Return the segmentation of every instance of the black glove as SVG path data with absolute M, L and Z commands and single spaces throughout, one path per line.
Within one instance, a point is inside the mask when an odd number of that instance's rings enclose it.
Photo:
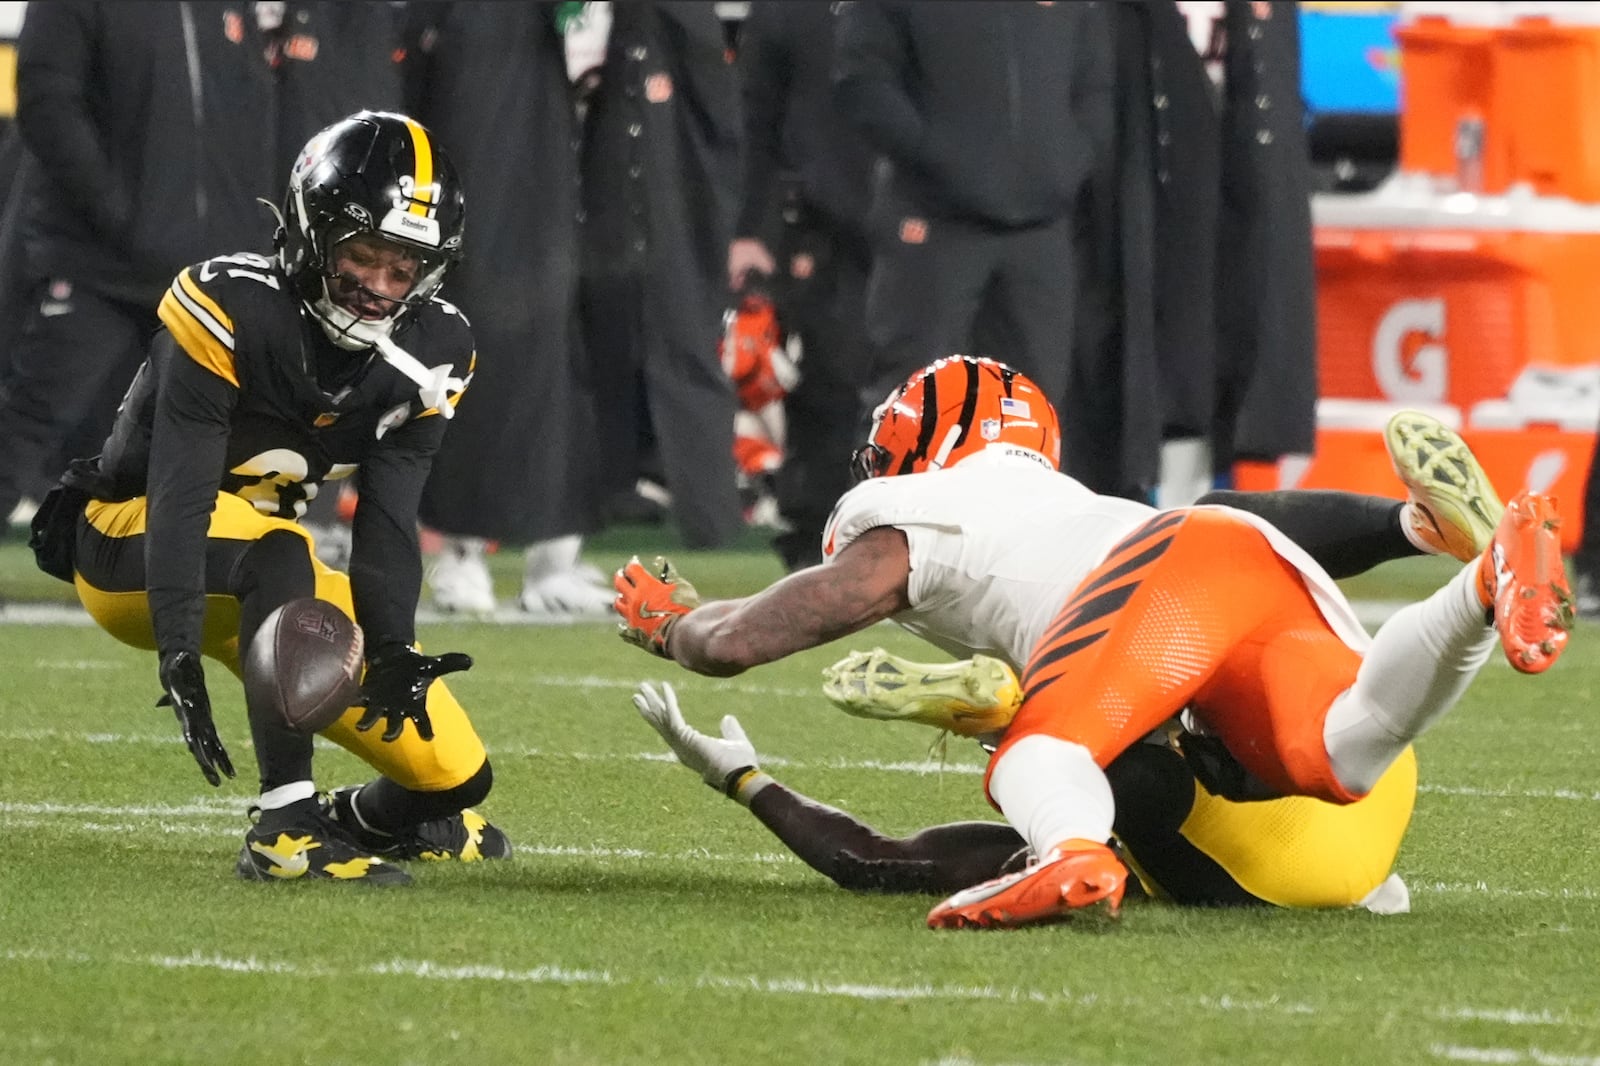
M 446 674 L 467 670 L 473 665 L 472 657 L 463 653 L 447 653 L 438 657 L 427 656 L 406 645 L 394 644 L 379 650 L 369 661 L 357 705 L 367 709 L 354 728 L 366 732 L 382 718 L 388 723 L 381 739 L 390 743 L 400 736 L 407 718 L 415 723 L 418 734 L 425 742 L 433 739 L 433 729 L 426 708 L 426 693 L 434 679 Z
M 213 786 L 220 786 L 222 774 L 232 779 L 236 773 L 215 728 L 201 660 L 197 654 L 187 651 L 164 653 L 160 658 L 159 673 L 162 686 L 166 694 L 158 700 L 157 706 L 171 706 L 181 727 L 185 743 L 207 781 Z

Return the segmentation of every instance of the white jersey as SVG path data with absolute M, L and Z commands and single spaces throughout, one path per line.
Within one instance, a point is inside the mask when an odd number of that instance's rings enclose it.
M 1096 494 L 1072 478 L 992 448 L 949 469 L 864 481 L 842 496 L 824 531 L 823 550 L 825 564 L 868 529 L 889 525 L 905 532 L 910 550 L 909 607 L 892 620 L 958 659 L 981 653 L 998 657 L 1019 670 L 1073 591 L 1125 536 L 1158 512 L 1136 501 Z M 1308 555 L 1273 526 L 1256 516 L 1233 510 L 1267 536 L 1275 551 L 1299 570 L 1332 629 L 1352 648 L 1363 652 L 1369 638 L 1334 582 Z

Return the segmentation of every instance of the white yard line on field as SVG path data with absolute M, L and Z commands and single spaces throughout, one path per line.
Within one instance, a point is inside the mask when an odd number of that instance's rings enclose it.
M 1517 1066 L 1522 1063 L 1531 1066 L 1600 1066 L 1600 1056 L 1581 1055 L 1547 1052 L 1537 1048 L 1516 1049 L 1434 1044 L 1428 1050 L 1434 1057 L 1456 1062 L 1485 1063 L 1497 1066 Z
M 34 668 L 50 671 L 120 670 L 127 667 L 128 663 L 111 660 L 80 659 L 35 659 Z
M 1554 1014 L 1547 1010 L 1541 1010 L 1530 1013 L 1518 1010 L 1491 1010 L 1487 1011 L 1463 1008 L 1441 1013 L 1440 1017 L 1444 1020 L 1477 1021 L 1487 1021 L 1510 1025 L 1556 1026 L 1570 1024 L 1570 1018 L 1563 1014 Z
M 585 969 L 546 964 L 515 968 L 484 964 L 453 964 L 424 959 L 391 959 L 354 964 L 233 957 L 198 951 L 174 955 L 149 955 L 61 950 L 8 949 L 0 952 L 0 961 L 9 963 L 74 964 L 99 968 L 109 964 L 159 970 L 191 970 L 341 981 L 366 977 L 398 977 L 435 981 L 571 986 L 646 986 L 760 996 L 796 996 L 876 1002 L 963 1002 L 1114 1011 L 1118 1014 L 1188 1007 L 1219 1015 L 1250 1013 L 1300 1018 L 1348 1013 L 1359 1008 L 1343 1008 L 1336 1003 L 1310 1004 L 1275 997 L 1260 998 L 1208 995 L 1163 998 L 1159 1003 L 1066 988 L 1034 988 L 985 984 L 882 983 L 762 974 L 705 974 L 695 977 L 629 975 L 608 969 Z M 1493 1022 L 1533 1015 L 1518 1009 L 1436 1008 L 1418 1007 L 1418 1012 L 1440 1021 Z M 1600 1066 L 1600 1060 L 1550 1057 L 1531 1048 L 1522 1058 L 1471 1060 L 1549 1063 L 1558 1066 Z M 1600 1026 L 1600 1018 L 1551 1017 L 1549 1024 L 1588 1031 Z M 1441 1057 L 1457 1057 L 1451 1052 L 1472 1050 L 1436 1044 L 1432 1051 Z
M 1467 786 L 1452 786 L 1421 784 L 1417 787 L 1420 793 L 1478 798 L 1505 798 L 1573 800 L 1589 802 L 1600 801 L 1600 791 L 1572 789 L 1502 789 Z

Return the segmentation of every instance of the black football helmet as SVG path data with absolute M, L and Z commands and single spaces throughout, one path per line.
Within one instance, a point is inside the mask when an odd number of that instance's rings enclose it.
M 428 131 L 413 119 L 397 113 L 362 111 L 335 123 L 313 136 L 298 156 L 291 172 L 275 244 L 279 263 L 305 305 L 334 343 L 351 351 L 371 347 L 373 330 L 387 335 L 437 291 L 450 267 L 461 258 L 464 230 L 464 199 L 454 167 Z M 340 241 L 367 232 L 398 243 L 420 257 L 419 278 L 395 312 L 378 321 L 364 320 L 339 305 L 330 295 L 332 251 Z

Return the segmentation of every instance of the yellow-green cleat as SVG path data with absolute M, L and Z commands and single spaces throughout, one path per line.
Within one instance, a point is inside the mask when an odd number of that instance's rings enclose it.
M 1482 554 L 1493 538 L 1505 509 L 1483 469 L 1462 438 L 1431 415 L 1406 409 L 1392 416 L 1385 429 L 1385 441 L 1394 470 L 1409 491 L 1405 519 L 1415 535 L 1438 551 L 1468 563 Z
M 843 710 L 855 716 L 881 720 L 915 722 L 969 737 L 997 732 L 1007 727 L 1022 701 L 1022 688 L 1009 665 L 993 657 L 979 655 L 967 660 L 940 664 L 917 663 L 878 649 L 867 652 L 855 652 L 824 670 L 823 695 Z

